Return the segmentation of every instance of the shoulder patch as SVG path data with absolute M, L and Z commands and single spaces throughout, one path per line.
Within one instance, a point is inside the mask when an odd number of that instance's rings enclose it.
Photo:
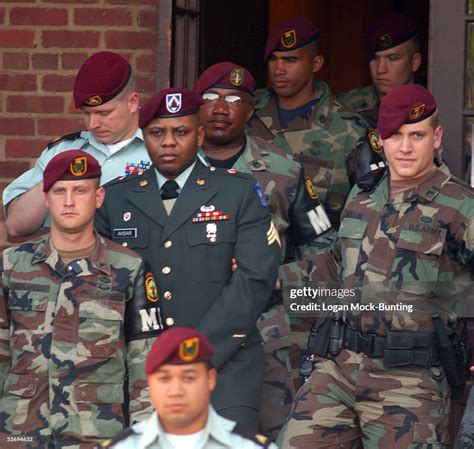
M 370 128 L 368 132 L 368 138 L 372 151 L 373 151 L 377 154 L 381 154 L 382 153 L 382 149 L 380 145 L 379 146 L 378 136 L 376 130 L 372 128 Z
M 105 441 L 101 443 L 100 447 L 105 449 L 108 448 L 113 449 L 113 445 L 119 442 L 124 440 L 130 436 L 134 435 L 136 433 L 131 429 L 133 428 L 128 428 L 115 437 L 111 439 L 105 440 Z
M 51 142 L 47 145 L 48 150 L 52 148 L 58 144 L 64 141 L 72 141 L 81 138 L 81 131 L 73 133 L 61 137 Z
M 266 207 L 267 207 L 267 201 L 262 187 L 258 180 L 255 179 L 253 182 L 254 188 L 259 198 L 261 206 Z
M 236 434 L 244 438 L 252 441 L 258 445 L 263 448 L 268 448 L 272 441 L 269 438 L 262 434 L 257 434 L 250 432 L 238 424 L 237 423 L 231 433 Z

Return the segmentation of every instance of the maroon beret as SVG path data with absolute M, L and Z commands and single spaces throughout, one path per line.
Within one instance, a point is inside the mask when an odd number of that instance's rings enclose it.
M 83 63 L 76 76 L 73 89 L 75 106 L 79 108 L 82 106 L 97 106 L 106 103 L 115 97 L 121 92 L 128 82 L 132 73 L 131 65 L 121 56 L 115 53 L 104 51 L 95 54 L 91 56 Z
M 433 115 L 437 107 L 436 101 L 432 94 L 425 88 L 416 84 L 399 85 L 395 88 L 382 99 L 379 111 L 377 129 L 380 136 L 384 139 L 391 137 L 402 125 L 416 123 L 424 120 Z
M 147 355 L 145 371 L 148 376 L 157 370 L 162 364 L 186 364 L 203 362 L 211 360 L 214 352 L 206 336 L 196 329 L 187 327 L 172 327 L 159 335 L 153 344 Z
M 68 150 L 58 154 L 49 161 L 43 173 L 43 192 L 48 192 L 52 185 L 59 180 L 73 180 L 101 178 L 101 167 L 97 160 L 91 155 L 81 150 Z
M 368 36 L 368 54 L 370 59 L 373 58 L 375 52 L 386 50 L 399 45 L 407 41 L 416 35 L 418 30 L 416 24 L 412 18 L 398 13 L 392 13 L 379 20 L 370 30 Z
M 203 72 L 196 82 L 193 90 L 197 93 L 202 94 L 211 87 L 242 90 L 252 94 L 256 86 L 255 80 L 251 73 L 245 68 L 231 62 L 222 62 L 211 66 Z
M 193 114 L 198 112 L 200 107 L 204 102 L 201 96 L 195 92 L 189 90 L 185 88 L 168 88 L 158 92 L 141 107 L 139 115 L 139 124 L 140 128 L 145 128 L 148 123 L 154 118 L 164 118 L 175 117 Z
M 265 49 L 264 60 L 267 60 L 273 51 L 291 51 L 304 46 L 320 38 L 320 31 L 316 26 L 304 17 L 295 17 L 286 20 L 272 29 L 268 36 Z

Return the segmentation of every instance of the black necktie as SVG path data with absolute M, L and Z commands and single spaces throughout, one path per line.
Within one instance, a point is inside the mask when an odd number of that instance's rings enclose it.
M 179 185 L 173 180 L 168 180 L 163 184 L 162 189 L 162 193 L 161 195 L 163 200 L 173 199 L 177 198 L 179 194 L 177 190 L 179 189 Z

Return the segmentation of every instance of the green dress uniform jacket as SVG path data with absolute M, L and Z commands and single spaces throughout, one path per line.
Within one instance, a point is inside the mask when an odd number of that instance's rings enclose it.
M 198 160 L 175 203 L 171 215 L 167 215 L 161 199 L 154 170 L 148 170 L 142 175 L 133 175 L 107 184 L 105 202 L 96 215 L 96 225 L 98 232 L 134 249 L 150 263 L 157 282 L 158 293 L 166 324 L 196 327 L 209 338 L 215 351 L 213 363 L 220 372 L 217 388 L 214 394 L 214 404 L 218 410 L 226 407 L 249 406 L 258 411 L 263 373 L 263 357 L 260 337 L 255 324 L 259 316 L 266 307 L 275 284 L 280 255 L 279 238 L 268 211 L 257 194 L 252 178 L 247 175 L 206 167 Z M 232 273 L 231 262 L 233 256 L 238 262 L 238 269 Z
M 257 92 L 257 98 L 254 106 L 255 112 L 249 124 L 249 133 L 253 136 L 258 136 L 294 155 L 304 168 L 306 174 L 310 176 L 333 224 L 338 225 L 340 214 L 352 185 L 355 181 L 358 153 L 358 149 L 367 133 L 367 127 L 362 118 L 352 110 L 335 99 L 326 83 L 317 79 L 314 83 L 314 92 L 319 95 L 319 99 L 305 117 L 297 117 L 284 130 L 280 126 L 277 107 L 277 99 L 272 89 L 267 89 Z
M 276 445 L 263 435 L 249 435 L 241 433 L 235 423 L 218 415 L 210 405 L 209 410 L 209 416 L 201 440 L 191 449 L 277 449 Z M 105 449 L 170 449 L 172 446 L 161 426 L 156 411 L 146 420 L 137 424 L 109 442 L 105 442 L 101 447 Z

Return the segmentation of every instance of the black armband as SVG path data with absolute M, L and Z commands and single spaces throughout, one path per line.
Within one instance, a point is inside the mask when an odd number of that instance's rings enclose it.
M 371 172 L 378 169 L 386 167 L 382 149 L 379 145 L 376 132 L 374 129 L 369 129 L 368 133 L 364 137 L 361 144 L 359 145 L 357 153 L 357 164 L 355 178 L 352 183 L 353 184 L 361 178 Z
M 291 240 L 295 245 L 299 245 L 311 242 L 316 237 L 331 228 L 331 223 L 322 204 L 318 199 L 318 195 L 310 178 L 304 174 L 301 168 L 297 187 L 296 196 L 290 207 L 288 212 L 290 221 L 289 235 Z
M 127 342 L 134 340 L 146 338 L 152 338 L 160 333 L 164 328 L 156 283 L 148 263 L 142 262 L 135 284 L 133 297 L 126 302 L 125 319 L 125 335 Z

